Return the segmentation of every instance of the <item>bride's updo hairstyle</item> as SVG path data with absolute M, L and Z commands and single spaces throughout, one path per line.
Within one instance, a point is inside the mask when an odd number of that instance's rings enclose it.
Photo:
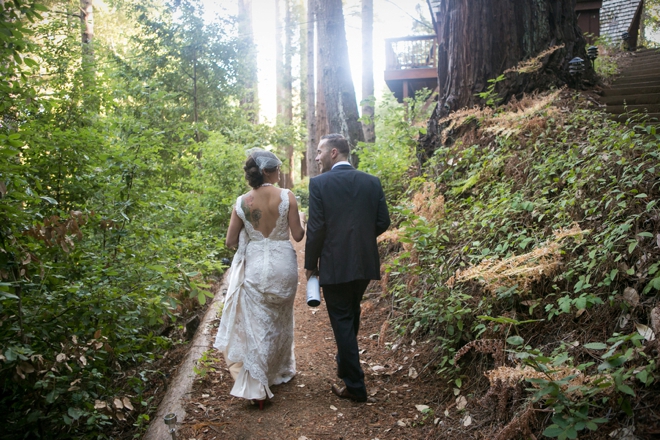
M 264 182 L 263 174 L 264 170 L 270 173 L 276 170 L 282 163 L 273 153 L 259 148 L 253 148 L 247 151 L 249 155 L 244 165 L 245 177 L 251 187 L 256 188 L 260 187 Z

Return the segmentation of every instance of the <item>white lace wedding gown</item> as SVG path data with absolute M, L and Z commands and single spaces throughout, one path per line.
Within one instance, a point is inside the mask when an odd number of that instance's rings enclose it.
M 278 219 L 275 227 L 268 237 L 264 237 L 246 218 L 241 208 L 241 196 L 237 200 L 235 210 L 245 225 L 239 236 L 239 246 L 233 260 L 229 275 L 229 283 L 221 320 L 214 347 L 223 353 L 235 382 L 231 392 L 234 396 L 249 399 L 265 399 L 273 396 L 269 386 L 287 382 L 296 374 L 293 333 L 293 308 L 298 279 L 296 254 L 289 240 L 289 227 L 288 223 L 289 201 L 288 190 L 281 190 Z

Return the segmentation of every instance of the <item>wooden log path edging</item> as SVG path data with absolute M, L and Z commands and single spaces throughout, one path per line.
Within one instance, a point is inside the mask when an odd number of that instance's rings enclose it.
M 175 413 L 177 417 L 177 425 L 180 425 L 186 416 L 183 397 L 191 392 L 196 375 L 194 367 L 202 355 L 211 348 L 215 334 L 213 323 L 217 318 L 224 300 L 224 293 L 227 288 L 227 272 L 226 270 L 219 288 L 216 292 L 191 342 L 190 348 L 183 361 L 178 368 L 157 410 L 150 423 L 143 440 L 162 440 L 171 438 L 169 431 L 163 420 L 164 416 L 170 413 Z

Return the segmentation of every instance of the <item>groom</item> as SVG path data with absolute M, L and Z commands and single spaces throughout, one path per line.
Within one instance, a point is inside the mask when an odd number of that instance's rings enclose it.
M 309 185 L 309 214 L 305 252 L 305 266 L 307 278 L 318 271 L 319 278 L 337 346 L 337 375 L 346 383 L 343 389 L 332 384 L 332 390 L 337 396 L 359 402 L 366 402 L 367 396 L 363 371 L 360 365 L 357 338 L 360 321 L 360 302 L 370 280 L 380 279 L 380 265 L 376 237 L 385 231 L 390 224 L 388 209 L 379 179 L 353 168 L 348 161 L 350 150 L 348 142 L 341 134 L 330 134 L 322 137 L 318 146 L 316 160 L 319 164 L 322 174 L 311 179 Z

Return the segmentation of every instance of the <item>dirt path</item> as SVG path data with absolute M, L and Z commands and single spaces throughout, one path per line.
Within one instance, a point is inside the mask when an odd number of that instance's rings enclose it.
M 233 383 L 222 359 L 207 360 L 205 375 L 196 380 L 191 394 L 185 404 L 187 418 L 179 430 L 179 439 L 311 439 L 408 439 L 447 438 L 438 432 L 439 425 L 434 425 L 437 416 L 421 412 L 415 405 L 426 405 L 437 412 L 439 402 L 430 402 L 428 390 L 434 388 L 434 384 L 425 382 L 437 380 L 432 373 L 416 375 L 425 368 L 420 359 L 420 344 L 398 344 L 394 341 L 377 340 L 390 309 L 389 303 L 381 297 L 379 283 L 372 283 L 362 304 L 363 318 L 359 341 L 368 392 L 375 399 L 374 403 L 356 403 L 338 398 L 329 390 L 332 383 L 343 384 L 335 376 L 335 344 L 324 303 L 319 308 L 309 308 L 305 302 L 305 289 L 303 265 L 304 251 L 303 242 L 295 245 L 298 256 L 300 281 L 295 306 L 295 350 L 298 374 L 290 383 L 272 387 L 275 396 L 262 411 L 245 400 L 228 395 Z M 214 352 L 209 352 L 210 357 L 220 357 Z

